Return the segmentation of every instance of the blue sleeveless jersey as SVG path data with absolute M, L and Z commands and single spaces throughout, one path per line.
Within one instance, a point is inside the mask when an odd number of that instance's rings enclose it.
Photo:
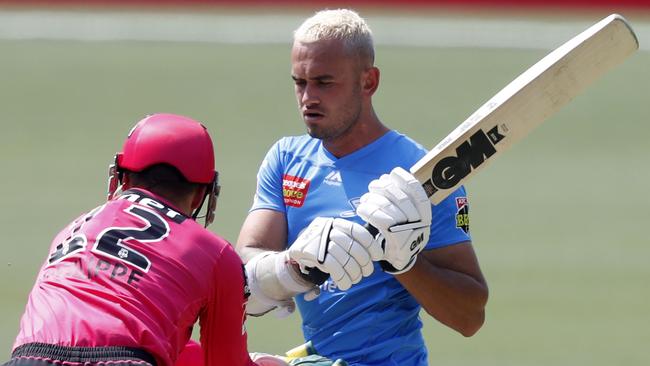
M 293 243 L 301 231 L 316 217 L 339 217 L 364 224 L 354 211 L 371 181 L 399 166 L 407 169 L 425 154 L 426 150 L 409 138 L 395 131 L 390 131 L 372 143 L 342 158 L 336 158 L 322 146 L 322 142 L 307 135 L 281 138 L 268 152 L 258 172 L 256 196 L 251 210 L 269 209 L 285 213 L 288 226 L 288 243 Z M 378 365 L 427 366 L 427 352 L 421 332 L 422 323 L 419 317 L 420 305 L 393 276 L 382 271 L 376 262 L 373 274 L 346 291 L 340 291 L 330 279 L 321 286 L 321 295 L 313 301 L 305 301 L 301 294 L 296 299 L 303 321 L 304 338 L 311 341 L 320 354 L 334 359 L 342 358 L 352 365 Z M 433 221 L 427 250 L 470 240 L 468 229 L 468 206 L 465 190 L 461 187 L 437 206 L 433 206 Z

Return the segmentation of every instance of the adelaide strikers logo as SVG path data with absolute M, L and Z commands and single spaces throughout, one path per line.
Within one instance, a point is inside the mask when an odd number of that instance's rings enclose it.
M 469 213 L 468 215 L 469 210 L 468 201 L 466 197 L 457 197 L 456 200 L 457 209 L 456 220 L 456 228 L 462 230 L 466 233 L 469 233 Z
M 283 177 L 283 192 L 284 202 L 287 206 L 300 207 L 303 205 L 307 195 L 310 183 L 310 180 L 304 179 L 303 178 L 285 174 Z

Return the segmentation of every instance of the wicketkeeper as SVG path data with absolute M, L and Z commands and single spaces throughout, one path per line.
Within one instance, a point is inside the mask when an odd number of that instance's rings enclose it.
M 198 319 L 201 326 L 201 341 L 204 346 L 199 358 L 204 365 L 256 365 L 246 351 L 245 304 L 248 294 L 241 261 L 231 245 L 196 222 L 206 200 L 205 226 L 212 222 L 219 188 L 211 138 L 203 125 L 187 117 L 169 114 L 156 114 L 139 121 L 129 134 L 111 169 L 108 201 L 80 216 L 55 236 L 29 297 L 13 349 L 12 358 L 5 366 L 82 365 L 111 365 L 172 366 L 190 338 L 193 326 Z M 287 366 L 282 358 L 255 353 L 259 365 Z

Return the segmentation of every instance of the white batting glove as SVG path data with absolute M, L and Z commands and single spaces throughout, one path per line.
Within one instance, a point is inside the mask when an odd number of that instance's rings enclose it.
M 319 217 L 313 220 L 310 224 L 298 237 L 288 250 L 289 257 L 298 263 L 302 272 L 308 276 L 315 268 L 329 275 L 339 289 L 346 290 L 374 271 L 373 262 L 382 258 L 383 254 L 379 242 L 375 241 L 373 237 L 363 226 L 343 219 Z
M 369 184 L 369 192 L 362 196 L 357 211 L 358 215 L 379 231 L 377 238 L 382 244 L 384 252 L 384 260 L 388 262 L 390 267 L 382 263 L 382 268 L 387 272 L 395 274 L 403 273 L 411 269 L 415 263 L 417 255 L 422 251 L 429 239 L 431 220 L 431 204 L 424 190 L 412 174 L 398 166 L 389 173 L 383 175 Z
M 259 366 L 289 366 L 284 357 L 265 353 L 253 352 L 248 354 L 252 361 Z
M 295 310 L 295 304 L 292 297 L 298 294 L 317 290 L 316 286 L 302 278 L 292 267 L 286 252 L 265 251 L 260 253 L 249 260 L 245 266 L 245 271 L 248 289 L 250 293 L 246 306 L 246 314 L 253 316 L 261 316 L 277 308 L 276 315 L 280 318 L 286 317 Z

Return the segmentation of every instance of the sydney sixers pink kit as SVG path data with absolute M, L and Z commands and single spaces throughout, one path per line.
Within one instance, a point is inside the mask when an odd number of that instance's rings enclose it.
M 201 341 L 208 365 L 254 365 L 247 354 L 244 305 L 247 295 L 241 261 L 229 243 L 180 213 L 161 198 L 140 189 L 132 189 L 115 199 L 78 218 L 56 236 L 30 295 L 14 347 L 36 342 L 68 346 L 95 347 L 119 345 L 143 349 L 154 356 L 159 366 L 172 365 L 190 337 L 193 323 L 199 318 L 201 326 Z

